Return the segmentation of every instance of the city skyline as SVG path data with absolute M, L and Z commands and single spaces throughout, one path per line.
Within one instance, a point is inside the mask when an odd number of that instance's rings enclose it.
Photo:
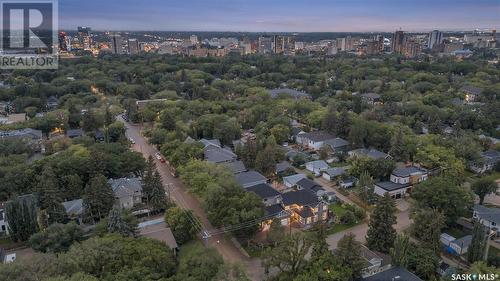
M 115 1 L 117 0 L 103 1 L 91 0 L 83 2 L 75 0 L 68 0 L 59 2 L 60 29 L 76 29 L 77 25 L 91 26 L 95 30 L 140 31 L 221 31 L 246 32 L 389 32 L 400 29 L 411 32 L 427 32 L 434 29 L 450 31 L 499 28 L 500 6 L 497 0 L 463 1 L 432 1 L 426 0 L 417 2 L 388 0 L 376 1 L 365 1 L 361 0 L 349 1 L 334 1 L 318 0 L 313 3 L 304 0 L 292 1 L 268 1 L 258 0 L 250 2 L 239 0 L 226 0 L 211 2 L 196 0 L 188 0 L 174 3 L 158 0 L 137 1 L 129 0 Z

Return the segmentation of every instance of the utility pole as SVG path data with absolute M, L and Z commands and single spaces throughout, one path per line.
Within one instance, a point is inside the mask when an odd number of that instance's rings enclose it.
M 486 235 L 486 240 L 485 251 L 483 259 L 486 263 L 487 262 L 489 254 L 490 241 L 491 237 L 492 237 L 497 233 L 494 231 L 490 230 L 490 233 Z

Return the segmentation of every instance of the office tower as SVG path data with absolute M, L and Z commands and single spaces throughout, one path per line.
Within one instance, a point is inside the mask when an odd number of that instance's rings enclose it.
M 139 47 L 139 43 L 137 39 L 131 38 L 132 39 L 128 39 L 128 50 L 129 54 L 134 55 L 134 54 L 138 54 L 140 49 Z
M 284 41 L 284 48 L 286 53 L 289 54 L 294 53 L 295 51 L 295 44 L 296 40 L 295 36 L 287 36 Z
M 61 31 L 58 35 L 59 46 L 59 50 L 62 51 L 68 51 L 67 36 L 66 32 Z
M 377 35 L 376 38 L 377 43 L 379 52 L 381 53 L 384 52 L 385 47 L 384 44 L 384 36 L 380 35 Z
M 122 37 L 118 34 L 113 34 L 111 37 L 111 47 L 113 54 L 123 54 L 122 41 Z
M 198 37 L 195 35 L 191 35 L 190 37 L 190 41 L 192 45 L 197 45 L 198 43 Z
M 442 32 L 438 31 L 439 30 L 435 30 L 431 32 L 430 31 L 429 35 L 427 47 L 430 49 L 431 49 L 436 45 L 438 45 L 442 43 L 443 39 Z
M 366 44 L 366 54 L 369 55 L 375 55 L 380 53 L 379 41 L 377 40 L 369 40 Z
M 412 38 L 408 38 L 410 39 L 405 40 L 404 45 L 402 52 L 405 56 L 405 57 L 412 58 L 418 56 L 421 52 L 421 44 L 416 40 Z
M 78 38 L 80 46 L 80 48 L 87 50 L 91 49 L 92 43 L 91 32 L 91 28 L 89 27 L 83 27 L 79 26 L 78 29 Z
M 405 40 L 405 36 L 404 31 L 400 30 L 394 33 L 392 39 L 392 51 L 395 53 L 402 54 L 403 52 L 404 44 Z
M 258 48 L 258 52 L 264 54 L 268 54 L 272 52 L 273 50 L 273 39 L 270 37 L 259 37 L 258 43 L 259 42 Z
M 275 35 L 274 37 L 273 35 L 273 45 L 272 43 L 273 51 L 274 53 L 279 54 L 283 53 L 285 49 L 285 38 L 282 36 Z

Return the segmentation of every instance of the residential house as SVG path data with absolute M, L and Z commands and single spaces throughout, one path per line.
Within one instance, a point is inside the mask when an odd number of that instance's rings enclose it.
M 282 194 L 283 206 L 285 210 L 290 212 L 290 223 L 298 223 L 302 227 L 310 227 L 314 224 L 319 221 L 326 221 L 328 218 L 328 206 L 314 194 L 307 190 L 299 190 L 287 192 Z
M 58 98 L 54 96 L 51 96 L 47 98 L 46 107 L 48 111 L 53 110 L 57 108 L 59 104 L 59 102 Z
M 276 175 L 281 176 L 287 174 L 291 172 L 293 173 L 294 170 L 291 164 L 287 161 L 283 161 L 281 162 L 276 164 L 275 169 Z
M 331 134 L 325 131 L 311 131 L 313 132 L 305 133 L 301 134 L 297 136 L 297 143 L 299 143 L 306 148 L 311 149 L 316 151 L 320 149 L 325 143 L 325 141 L 332 140 L 336 138 Z
M 286 211 L 282 204 L 281 203 L 279 204 L 271 205 L 265 207 L 265 216 L 270 219 L 262 223 L 264 226 L 268 226 L 272 223 L 272 219 L 276 218 L 280 219 L 281 224 L 282 226 L 286 226 L 290 224 L 290 212 Z
M 306 179 L 307 177 L 306 175 L 302 174 L 294 174 L 296 175 L 292 175 L 285 177 L 283 177 L 283 182 L 286 187 L 291 188 L 296 185 L 297 182 L 303 179 Z
M 360 148 L 360 149 L 353 150 L 348 152 L 349 157 L 368 157 L 374 159 L 389 159 L 392 157 L 391 156 L 383 152 L 373 149 Z
M 99 129 L 98 128 L 95 132 L 94 137 L 95 140 L 99 142 L 104 142 L 105 140 L 105 134 L 103 130 Z
M 116 201 L 116 205 L 122 208 L 127 209 L 131 209 L 136 205 L 142 203 L 142 184 L 139 179 L 134 177 L 135 178 L 128 178 L 110 179 L 108 181 L 112 188 Z
M 296 183 L 295 187 L 296 185 L 297 190 L 307 190 L 314 194 L 319 198 L 321 198 L 326 192 L 324 188 L 320 185 L 313 181 L 307 178 L 304 178 Z
M 470 164 L 469 166 L 472 171 L 479 174 L 485 173 L 485 172 L 493 170 L 493 169 L 498 162 L 500 162 L 500 151 L 491 150 L 490 151 L 486 151 L 481 153 L 481 160 Z
M 84 135 L 84 133 L 82 129 L 68 129 L 66 133 L 67 137 L 71 138 L 75 138 L 80 137 Z
M 238 183 L 245 188 L 260 184 L 264 184 L 267 183 L 267 178 L 263 176 L 263 175 L 256 171 L 250 170 L 250 171 L 239 173 L 235 175 L 235 178 Z
M 251 186 L 246 189 L 247 191 L 252 192 L 259 196 L 262 200 L 263 204 L 267 207 L 274 205 L 281 204 L 282 199 L 281 198 L 281 194 L 277 191 L 271 186 L 267 183 L 261 183 L 263 184 L 259 184 Z
M 350 188 L 354 186 L 357 180 L 355 177 L 349 177 L 344 179 L 343 179 L 339 181 L 339 186 L 343 188 Z
M 371 93 L 366 93 L 360 95 L 362 101 L 370 105 L 382 104 L 381 103 L 381 97 L 379 94 Z
M 324 170 L 322 175 L 324 179 L 329 180 L 327 181 L 332 181 L 336 180 L 345 175 L 346 175 L 348 167 L 338 167 L 334 168 L 331 168 Z
M 390 257 L 384 254 L 370 250 L 367 246 L 361 245 L 361 257 L 366 261 L 366 267 L 362 271 L 362 276 L 367 277 L 372 276 L 378 273 L 382 272 L 391 268 Z
M 326 145 L 330 147 L 334 153 L 340 154 L 345 153 L 349 150 L 349 142 L 341 138 L 333 138 L 335 139 L 331 139 L 324 141 L 324 145 Z
M 386 181 L 382 182 L 379 182 L 374 184 L 374 193 L 380 196 L 384 196 L 388 192 L 390 196 L 395 199 L 399 199 L 404 198 L 407 193 L 411 188 L 411 184 L 409 183 L 403 184 L 397 183 L 390 181 Z
M 480 88 L 475 87 L 471 86 L 463 86 L 460 90 L 461 93 L 465 94 L 465 100 L 467 103 L 471 103 L 477 101 L 480 95 L 482 94 L 483 90 Z
M 43 135 L 42 131 L 29 128 L 25 128 L 25 129 L 14 130 L 8 131 L 0 131 L 0 139 L 11 140 L 23 140 L 33 142 L 39 142 L 43 139 Z
M 405 184 L 409 183 L 413 185 L 421 182 L 427 180 L 428 176 L 428 174 L 427 170 L 419 167 L 411 166 L 407 166 L 409 167 L 405 167 L 396 169 L 391 173 L 390 180 L 392 182 L 403 184 Z
M 301 157 L 304 161 L 308 161 L 310 159 L 310 155 L 304 152 L 295 149 L 291 149 L 285 153 L 287 160 L 293 163 L 295 162 L 296 157 Z
M 5 216 L 5 203 L 0 203 L 0 234 L 7 234 L 8 232 L 8 227 L 7 222 Z
M 237 160 L 230 162 L 222 162 L 221 165 L 222 165 L 229 169 L 233 174 L 237 174 L 248 171 L 247 170 L 247 169 L 242 161 Z
M 500 208 L 486 207 L 482 205 L 475 205 L 473 211 L 473 218 L 477 220 L 486 227 L 491 230 L 496 228 L 496 232 L 500 230 Z
M 371 276 L 365 277 L 360 279 L 360 281 L 423 281 L 423 280 L 419 278 L 419 277 L 402 267 L 398 266 L 399 267 L 393 267 L 387 270 L 382 271 Z
M 65 209 L 67 215 L 69 219 L 78 222 L 78 224 L 82 224 L 84 212 L 83 204 L 83 200 L 81 199 L 77 199 L 75 200 L 67 201 L 62 203 Z
M 157 219 L 149 221 L 142 222 L 138 224 L 139 232 L 140 236 L 142 236 L 157 240 L 162 242 L 169 247 L 173 252 L 175 256 L 179 250 L 179 247 L 173 234 L 170 228 L 166 224 L 163 217 L 162 219 Z
M 321 176 L 321 173 L 331 167 L 323 160 L 317 160 L 315 161 L 308 162 L 304 165 L 306 165 L 306 169 L 311 172 L 316 176 Z
M 215 139 L 213 140 L 209 140 L 203 139 L 199 141 L 204 144 L 204 159 L 209 162 L 216 163 L 232 162 L 237 159 L 237 155 L 231 150 L 229 148 L 221 147 L 220 141 Z
M 291 132 L 291 139 L 289 140 L 295 141 L 293 142 L 299 143 L 297 137 L 301 135 L 307 133 L 303 131 L 301 127 L 293 126 Z

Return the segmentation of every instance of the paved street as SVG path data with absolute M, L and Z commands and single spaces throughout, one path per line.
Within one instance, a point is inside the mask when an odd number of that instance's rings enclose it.
M 178 205 L 183 208 L 192 210 L 199 220 L 205 230 L 212 231 L 216 229 L 209 222 L 198 200 L 192 195 L 185 190 L 187 190 L 183 183 L 179 179 L 172 176 L 167 165 L 155 159 L 156 164 L 163 181 L 164 186 L 169 189 L 171 199 Z M 253 258 L 249 258 L 242 253 L 231 241 L 222 235 L 219 235 L 208 239 L 208 244 L 216 249 L 223 257 L 227 261 L 233 263 L 242 263 L 247 269 L 247 273 L 252 280 L 264 280 L 264 270 L 259 259 Z M 127 129 L 127 137 L 134 139 L 135 143 L 133 149 L 142 153 L 145 159 L 159 151 L 154 146 L 149 144 L 145 138 L 140 133 L 140 126 L 126 122 L 120 117 L 118 117 L 119 121 L 123 122 Z

